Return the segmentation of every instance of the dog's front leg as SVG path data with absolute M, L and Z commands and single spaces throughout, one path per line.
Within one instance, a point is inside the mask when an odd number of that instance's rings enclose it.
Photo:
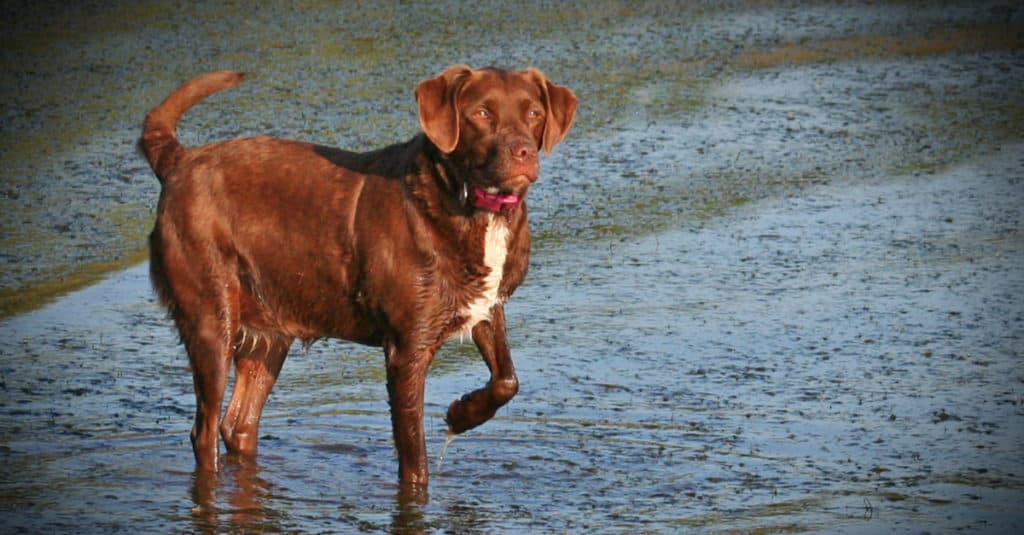
M 490 379 L 484 387 L 476 390 L 451 403 L 446 416 L 449 432 L 457 434 L 478 426 L 490 419 L 498 409 L 510 401 L 518 391 L 518 383 L 507 342 L 503 306 L 497 304 L 492 311 L 492 318 L 488 321 L 481 321 L 472 330 L 473 339 L 490 370 Z
M 387 375 L 387 383 L 395 446 L 398 454 L 400 480 L 403 484 L 424 485 L 428 484 L 428 471 L 423 417 L 425 382 L 427 371 L 432 357 L 431 353 L 421 354 L 407 351 L 392 343 L 387 343 L 385 347 Z

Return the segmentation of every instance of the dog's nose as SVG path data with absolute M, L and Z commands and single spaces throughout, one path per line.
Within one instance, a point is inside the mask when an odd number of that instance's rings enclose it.
M 537 158 L 538 152 L 537 148 L 534 143 L 523 140 L 514 141 L 510 146 L 510 150 L 512 158 L 521 163 L 525 163 Z

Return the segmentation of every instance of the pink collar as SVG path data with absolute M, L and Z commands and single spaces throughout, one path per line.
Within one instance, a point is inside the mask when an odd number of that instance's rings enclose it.
M 520 202 L 520 198 L 512 194 L 505 195 L 501 194 L 490 194 L 479 188 L 473 188 L 473 206 L 493 212 L 499 212 L 503 206 L 508 205 L 513 208 Z

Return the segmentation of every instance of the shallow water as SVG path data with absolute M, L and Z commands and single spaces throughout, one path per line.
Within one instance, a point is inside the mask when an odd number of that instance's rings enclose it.
M 866 35 L 890 44 L 941 28 L 1021 19 L 1001 2 L 830 6 L 755 2 L 702 4 L 685 13 L 648 3 L 631 12 L 611 3 L 578 12 L 588 23 L 526 43 L 516 34 L 481 35 L 452 47 L 454 61 L 516 64 L 536 61 L 582 96 L 579 123 L 549 159 L 529 201 L 536 240 L 530 275 L 508 306 L 509 334 L 521 385 L 519 396 L 492 421 L 453 442 L 432 478 L 427 506 L 400 504 L 380 351 L 333 341 L 294 347 L 265 413 L 257 462 L 232 461 L 218 478 L 195 477 L 188 435 L 195 404 L 184 352 L 152 296 L 145 265 L 135 266 L 38 311 L 0 321 L 0 526 L 7 532 L 238 532 L 242 531 L 619 532 L 626 531 L 1015 532 L 1024 525 L 1024 367 L 1020 364 L 1024 326 L 1024 164 L 1019 105 L 1024 97 L 1024 54 L 1012 47 L 916 55 L 879 55 L 746 70 L 734 56 L 784 43 L 807 44 Z M 2 281 L 45 276 L 46 262 L 127 247 L 105 220 L 147 221 L 130 234 L 144 236 L 157 186 L 132 150 L 139 117 L 174 84 L 201 69 L 255 65 L 266 74 L 196 109 L 181 127 L 185 142 L 198 143 L 252 131 L 361 147 L 409 130 L 409 88 L 446 58 L 414 56 L 390 71 L 386 58 L 331 56 L 334 36 L 282 35 L 304 20 L 282 3 L 254 15 L 249 25 L 275 29 L 250 47 L 225 38 L 221 50 L 180 51 L 211 33 L 225 7 L 211 4 L 199 22 L 139 35 L 137 29 L 69 35 L 89 45 L 74 54 L 103 57 L 111 48 L 168 47 L 178 63 L 157 70 L 135 57 L 104 75 L 103 62 L 52 63 L 58 74 L 134 86 L 112 95 L 129 119 L 61 156 L 33 155 L 5 185 L 3 233 L 43 232 L 27 250 L 5 235 Z M 443 451 L 447 403 L 486 381 L 486 368 L 470 345 L 451 343 L 436 358 L 427 386 L 428 449 L 435 460 Z M 357 14 L 314 5 L 318 28 L 345 24 L 379 37 L 390 33 L 347 20 Z M 60 110 L 59 95 L 28 90 L 43 103 L 25 110 Z M 81 111 L 91 124 L 109 113 L 97 103 Z M 414 7 L 395 16 L 443 17 Z M 83 86 L 82 95 L 91 99 L 106 86 Z M 40 120 L 16 110 L 11 119 Z
M 1024 147 L 1016 146 L 938 175 L 905 176 L 856 187 L 821 186 L 793 196 L 744 205 L 723 217 L 612 245 L 541 250 L 528 282 L 509 305 L 510 335 L 523 389 L 492 423 L 455 440 L 431 482 L 428 506 L 398 505 L 381 357 L 372 349 L 330 342 L 294 349 L 264 416 L 260 457 L 254 465 L 235 461 L 214 481 L 194 477 L 187 435 L 193 403 L 183 352 L 151 296 L 145 264 L 128 270 L 47 308 L 0 323 L 3 398 L 0 414 L 4 523 L 10 531 L 374 531 L 408 527 L 436 531 L 749 529 L 874 531 L 964 528 L 995 532 L 1019 529 L 1024 521 L 1018 506 L 1024 484 L 1024 382 L 1020 350 L 1024 329 L 1024 240 L 1020 234 L 1024 189 Z M 451 345 L 440 354 L 428 381 L 427 426 L 431 456 L 439 456 L 444 439 L 443 410 L 449 401 L 484 382 L 486 369 L 468 346 Z

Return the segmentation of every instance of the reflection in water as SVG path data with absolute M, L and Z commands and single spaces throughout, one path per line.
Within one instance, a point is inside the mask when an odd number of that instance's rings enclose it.
M 261 470 L 257 461 L 228 455 L 225 466 L 220 473 L 196 471 L 192 479 L 193 522 L 197 532 L 210 533 L 228 531 L 264 531 L 275 532 L 281 530 L 280 520 L 286 515 L 273 509 L 270 505 L 273 501 L 272 482 L 260 476 Z
M 407 534 L 422 533 L 428 531 L 425 519 L 424 508 L 429 501 L 428 486 L 415 484 L 399 484 L 395 497 L 395 505 L 391 517 L 390 532 Z
M 196 533 L 247 532 L 279 532 L 295 526 L 288 512 L 274 508 L 293 502 L 288 498 L 289 491 L 272 483 L 273 474 L 265 473 L 256 460 L 229 454 L 224 457 L 225 465 L 219 473 L 196 471 L 191 478 L 192 522 Z M 412 534 L 432 531 L 426 519 L 426 508 L 429 501 L 428 487 L 421 485 L 395 485 L 393 500 L 389 518 L 384 518 L 381 524 L 354 523 L 365 528 L 381 529 L 385 524 L 391 533 Z M 454 517 L 449 519 L 453 526 L 463 525 L 461 518 L 469 516 L 466 505 L 462 504 L 452 510 Z M 346 501 L 367 499 L 364 495 L 327 497 L 327 502 L 334 502 L 343 509 Z M 346 523 L 355 520 L 339 512 L 339 518 L 322 520 Z M 292 504 L 302 510 L 303 505 L 301 500 Z
M 425 519 L 423 505 L 417 501 L 404 501 L 403 495 L 403 491 L 400 490 L 397 496 L 397 502 L 391 518 L 390 532 L 397 534 L 414 534 L 429 532 Z M 425 489 L 423 489 L 421 498 L 425 498 Z

